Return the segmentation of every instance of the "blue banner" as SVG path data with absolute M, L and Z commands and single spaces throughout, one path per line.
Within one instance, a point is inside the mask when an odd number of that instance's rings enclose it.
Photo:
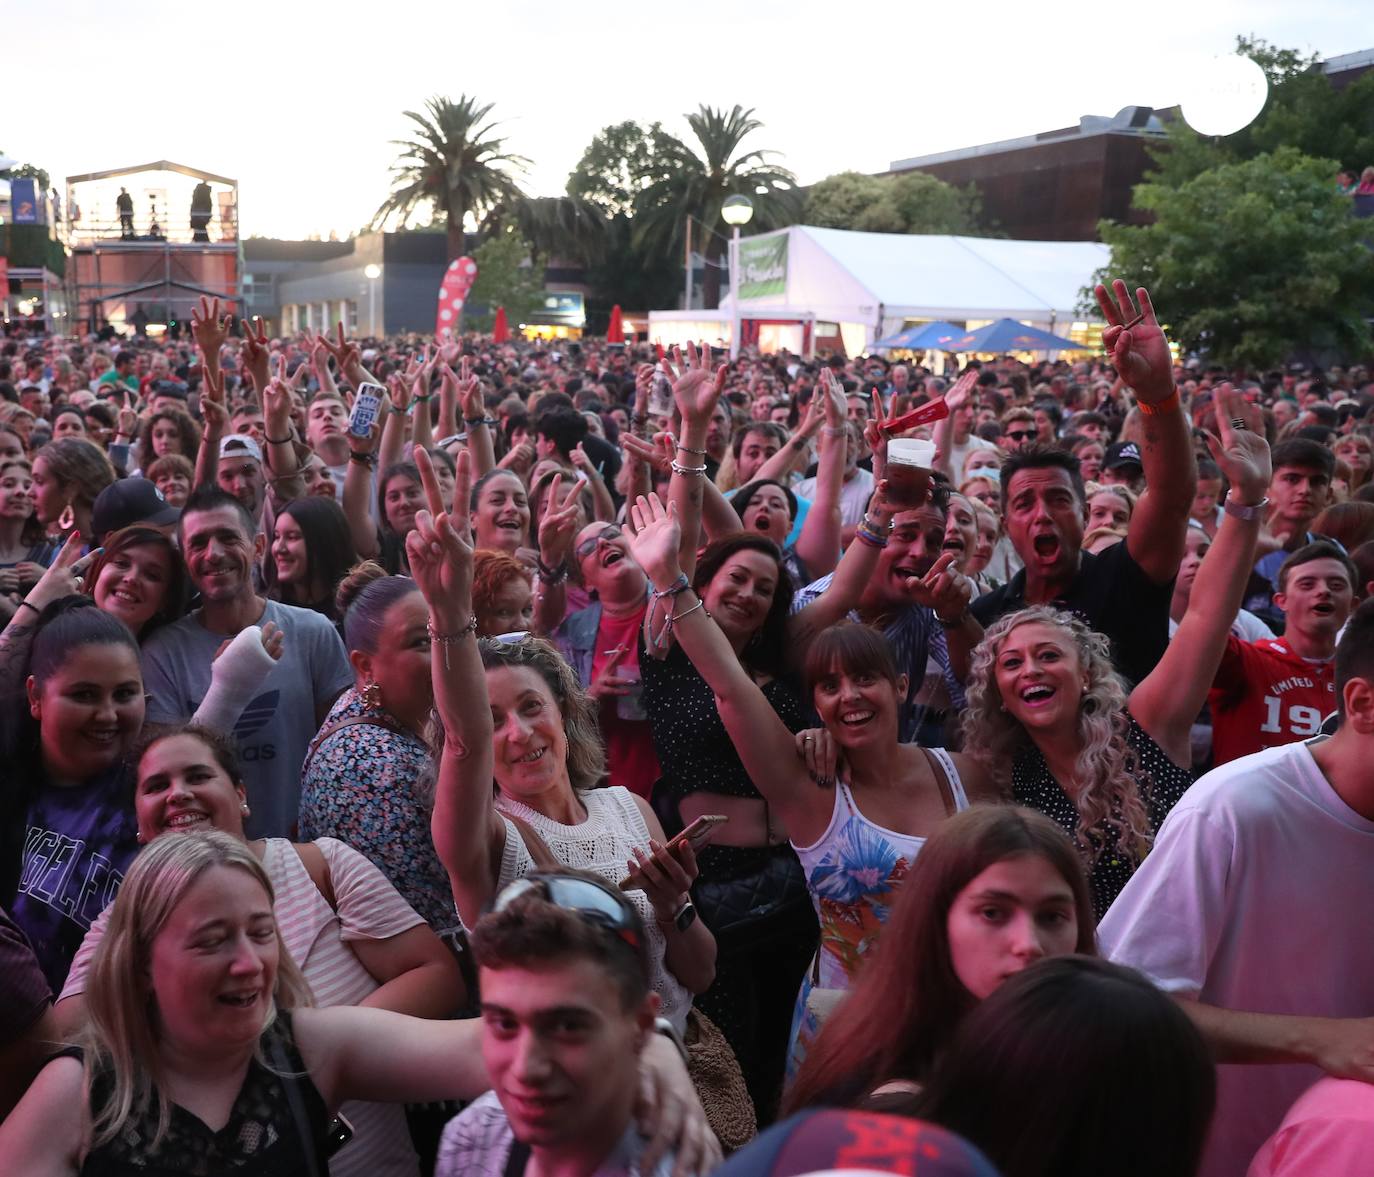
M 38 198 L 36 180 L 31 177 L 12 179 L 11 184 L 11 202 L 14 224 L 39 224 L 42 219 Z

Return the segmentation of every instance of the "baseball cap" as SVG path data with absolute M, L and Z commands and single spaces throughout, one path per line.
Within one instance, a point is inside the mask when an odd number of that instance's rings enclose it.
M 139 477 L 118 479 L 107 487 L 95 498 L 92 510 L 92 527 L 97 544 L 102 544 L 108 534 L 137 523 L 158 527 L 173 524 L 180 518 L 181 511 L 167 502 L 161 492 L 151 480 Z
M 1103 468 L 1113 470 L 1131 466 L 1137 467 L 1143 470 L 1143 466 L 1138 445 L 1133 441 L 1118 441 L 1109 446 L 1103 461 Z
M 793 1177 L 835 1170 L 907 1174 L 911 1177 L 997 1177 L 997 1170 L 976 1147 L 944 1128 L 915 1118 L 852 1110 L 828 1109 L 806 1111 L 772 1127 L 731 1157 L 715 1171 L 715 1177 Z
M 219 453 L 220 459 L 246 454 L 261 463 L 264 459 L 259 443 L 248 434 L 227 434 L 220 440 Z

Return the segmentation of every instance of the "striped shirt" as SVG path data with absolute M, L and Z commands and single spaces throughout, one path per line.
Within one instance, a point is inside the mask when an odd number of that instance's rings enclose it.
M 326 861 L 336 906 L 331 909 L 289 840 L 272 838 L 265 841 L 263 864 L 275 889 L 275 915 L 285 947 L 304 975 L 318 1007 L 358 1004 L 380 986 L 348 945 L 351 941 L 388 939 L 425 923 L 367 857 L 331 837 L 314 841 Z M 331 1177 L 418 1177 L 419 1163 L 410 1140 L 403 1105 L 352 1101 L 338 1109 L 354 1128 L 354 1137 L 330 1162 Z M 93 924 L 77 953 L 59 1001 L 83 993 L 91 960 L 107 926 L 111 908 L 107 907 Z

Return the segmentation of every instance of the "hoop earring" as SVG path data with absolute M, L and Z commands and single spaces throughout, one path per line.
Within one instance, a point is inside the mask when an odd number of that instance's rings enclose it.
M 365 685 L 361 695 L 362 700 L 365 706 L 370 709 L 377 709 L 381 707 L 381 694 L 379 685 L 370 678 Z
M 57 523 L 60 529 L 64 531 L 70 531 L 74 525 L 75 521 L 74 509 L 69 501 L 59 516 Z

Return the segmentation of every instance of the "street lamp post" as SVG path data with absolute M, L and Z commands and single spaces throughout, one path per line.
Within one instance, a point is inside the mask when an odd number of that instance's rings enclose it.
M 733 195 L 726 198 L 722 205 L 721 216 L 732 229 L 729 263 L 730 277 L 731 317 L 732 328 L 730 340 L 730 356 L 732 360 L 737 359 L 740 349 L 741 315 L 739 300 L 739 262 L 740 228 L 751 220 L 754 206 L 747 196 Z
M 381 275 L 381 267 L 374 263 L 370 263 L 364 267 L 364 273 L 369 281 L 369 335 L 375 338 L 381 338 L 376 328 L 375 287 L 377 278 Z

